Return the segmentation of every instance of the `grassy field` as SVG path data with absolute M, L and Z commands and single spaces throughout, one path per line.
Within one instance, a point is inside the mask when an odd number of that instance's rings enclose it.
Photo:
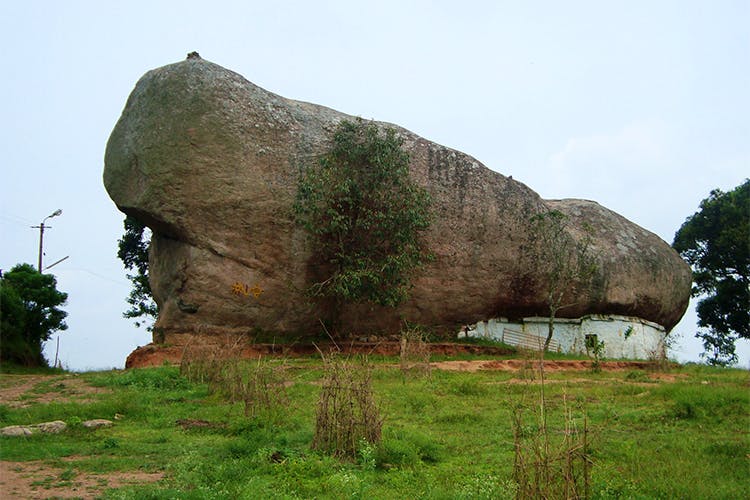
M 540 399 L 539 375 L 532 370 L 467 372 L 432 370 L 430 376 L 404 377 L 395 358 L 379 360 L 372 371 L 374 393 L 384 419 L 381 445 L 371 446 L 363 443 L 356 459 L 338 459 L 312 450 L 316 407 L 324 369 L 319 359 L 284 360 L 285 403 L 246 417 L 242 403 L 231 403 L 204 384 L 188 381 L 173 367 L 38 377 L 25 393 L 4 399 L 0 408 L 0 426 L 62 420 L 69 425 L 63 434 L 0 438 L 1 461 L 17 463 L 33 461 L 55 472 L 33 486 L 42 498 L 46 488 L 64 488 L 89 475 L 103 478 L 91 495 L 109 498 L 395 498 L 513 498 L 514 431 L 511 416 L 517 407 L 526 413 L 525 424 L 533 431 Z M 746 371 L 684 365 L 666 373 L 643 371 L 558 371 L 545 374 L 546 411 L 551 435 L 563 435 L 566 422 L 582 428 L 585 413 L 589 428 L 592 498 L 745 498 L 750 488 L 750 374 Z M 107 489 L 107 475 L 128 472 L 162 473 L 158 481 Z M 113 427 L 94 430 L 82 428 L 81 421 L 96 418 L 113 419 Z M 19 383 L 23 376 L 2 375 L 0 390 Z

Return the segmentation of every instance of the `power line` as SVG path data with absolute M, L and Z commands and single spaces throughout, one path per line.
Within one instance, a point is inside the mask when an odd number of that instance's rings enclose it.
M 29 220 L 12 214 L 6 214 L 8 213 L 4 214 L 0 214 L 0 218 L 1 218 L 19 225 L 26 225 L 33 224 L 33 222 Z
M 130 283 L 122 279 L 117 279 L 105 276 L 91 270 L 83 268 L 65 268 L 58 270 L 58 273 L 62 271 L 77 272 L 82 272 L 86 273 L 103 280 L 122 285 L 129 285 Z

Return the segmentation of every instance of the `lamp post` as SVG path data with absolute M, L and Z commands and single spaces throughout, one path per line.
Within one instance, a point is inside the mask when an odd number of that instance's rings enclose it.
M 62 214 L 62 210 L 58 209 L 48 216 L 43 219 L 39 226 L 32 226 L 32 228 L 39 228 L 40 230 L 39 244 L 38 267 L 38 272 L 41 273 L 42 271 L 43 249 L 43 235 L 45 227 L 45 221 L 50 218 L 58 216 Z

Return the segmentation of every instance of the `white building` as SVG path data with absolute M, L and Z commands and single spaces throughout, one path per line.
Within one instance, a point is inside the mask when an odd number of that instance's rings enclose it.
M 590 342 L 604 342 L 602 357 L 634 359 L 659 359 L 664 355 L 666 331 L 662 326 L 639 318 L 614 315 L 591 315 L 576 319 L 556 318 L 554 324 L 554 331 L 549 351 L 587 354 L 587 336 Z M 519 322 L 512 322 L 505 318 L 497 318 L 471 325 L 459 334 L 459 338 L 464 336 L 490 339 L 502 342 L 508 345 L 538 350 L 542 348 L 548 332 L 548 317 L 528 317 Z

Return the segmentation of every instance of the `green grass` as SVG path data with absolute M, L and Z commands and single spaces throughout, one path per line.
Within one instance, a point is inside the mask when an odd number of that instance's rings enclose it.
M 385 420 L 381 445 L 362 448 L 355 461 L 341 461 L 311 450 L 315 409 L 322 372 L 321 364 L 307 359 L 288 362 L 289 404 L 281 421 L 245 417 L 241 403 L 229 404 L 203 385 L 190 383 L 173 367 L 82 374 L 90 384 L 111 389 L 84 402 L 31 403 L 26 409 L 0 405 L 0 426 L 62 419 L 70 425 L 63 434 L 0 439 L 0 457 L 7 461 L 43 460 L 62 469 L 58 482 L 68 481 L 85 472 L 141 471 L 166 473 L 162 482 L 105 491 L 104 498 L 195 498 L 507 498 L 512 497 L 513 441 L 510 412 L 519 404 L 532 411 L 539 401 L 539 382 L 521 379 L 521 374 L 509 372 L 456 373 L 434 370 L 429 378 L 403 378 L 394 358 L 375 365 L 372 382 Z M 750 488 L 750 375 L 747 371 L 690 366 L 670 373 L 676 381 L 655 380 L 648 371 L 547 373 L 548 423 L 553 432 L 562 433 L 565 407 L 573 408 L 574 420 L 580 423 L 585 410 L 592 430 L 592 498 L 742 498 Z M 84 419 L 116 417 L 115 426 L 91 431 L 79 425 Z M 209 426 L 184 428 L 175 422 L 189 419 L 207 421 Z M 536 424 L 531 417 L 526 422 L 531 430 Z
M 30 368 L 10 362 L 5 361 L 5 362 L 0 363 L 0 374 L 41 374 L 45 375 L 58 374 L 62 374 L 66 371 L 60 368 L 43 367 L 34 367 Z

